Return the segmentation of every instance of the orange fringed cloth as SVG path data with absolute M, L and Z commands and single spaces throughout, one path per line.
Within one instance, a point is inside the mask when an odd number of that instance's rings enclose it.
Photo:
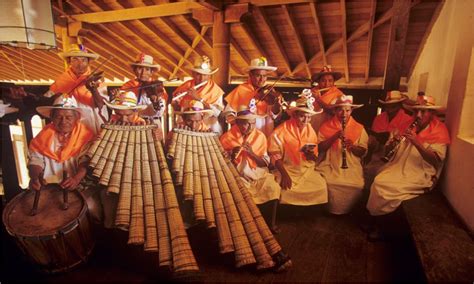
M 450 144 L 450 138 L 448 130 L 443 122 L 442 122 L 436 117 L 434 117 L 426 128 L 420 132 L 417 136 L 418 141 L 422 143 L 435 144 Z
M 233 125 L 230 130 L 225 133 L 220 137 L 220 141 L 222 145 L 226 151 L 232 151 L 232 149 L 236 147 L 240 147 L 246 142 L 249 144 L 253 151 L 257 156 L 262 157 L 267 151 L 267 140 L 264 134 L 260 130 L 255 129 L 244 139 L 237 125 Z M 256 162 L 248 155 L 246 151 L 241 151 L 239 155 L 236 157 L 235 162 L 238 166 L 243 160 L 246 160 L 251 168 L 254 169 L 257 167 Z
M 390 122 L 388 115 L 385 111 L 379 115 L 375 117 L 371 128 L 374 132 L 378 133 L 387 132 L 391 132 L 396 129 L 402 134 L 409 125 L 410 125 L 413 120 L 411 116 L 405 113 L 404 109 L 400 109 L 394 118 Z
M 355 143 L 359 138 L 364 128 L 362 124 L 358 123 L 354 118 L 350 117 L 346 125 L 344 135 L 345 133 L 345 138 Z M 327 121 L 322 124 L 319 130 L 323 136 L 327 139 L 333 136 L 338 131 L 342 130 L 342 126 L 341 123 L 337 117 L 333 116 L 330 120 Z M 337 148 L 339 143 L 333 143 L 332 147 Z
M 50 90 L 55 93 L 69 93 L 69 95 L 74 97 L 79 103 L 90 106 L 90 107 L 94 107 L 95 105 L 92 93 L 85 87 L 85 80 L 91 73 L 90 67 L 83 75 L 77 76 L 69 67 L 65 72 L 58 76 L 53 84 L 50 86 Z
M 238 107 L 244 105 L 248 106 L 251 99 L 255 97 L 258 91 L 254 88 L 249 79 L 247 82 L 243 83 L 237 87 L 225 97 L 226 102 L 236 111 L 238 110 Z M 265 101 L 261 101 L 257 103 L 257 115 L 266 115 L 267 113 L 268 105 Z
M 135 77 L 135 79 L 128 81 L 123 85 L 120 88 L 120 90 L 128 90 L 133 92 L 137 97 L 138 99 L 138 95 L 140 91 L 138 88 L 140 87 L 140 83 Z M 167 103 L 168 100 L 168 95 L 165 89 L 164 90 L 163 97 Z M 143 89 L 142 91 L 142 95 L 145 95 L 145 93 Z
M 197 90 L 197 95 L 204 100 L 207 104 L 213 104 L 217 102 L 224 94 L 224 92 L 213 80 L 209 80 L 205 85 Z M 176 89 L 173 93 L 173 97 L 182 92 L 186 91 L 195 86 L 195 80 L 193 79 L 185 82 Z M 188 100 L 194 99 L 190 96 L 186 95 L 180 100 L 180 106 L 181 108 L 185 105 Z

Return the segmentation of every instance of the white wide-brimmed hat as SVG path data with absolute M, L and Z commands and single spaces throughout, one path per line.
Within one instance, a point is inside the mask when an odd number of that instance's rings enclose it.
M 98 59 L 100 56 L 97 54 L 89 52 L 85 46 L 81 44 L 72 44 L 68 50 L 64 52 L 58 53 L 59 56 L 64 60 L 65 60 L 70 57 L 86 57 L 91 59 L 94 60 Z
M 143 110 L 147 108 L 147 105 L 138 105 L 136 94 L 130 91 L 119 91 L 119 92 L 116 96 L 111 102 L 105 101 L 104 101 L 107 106 L 112 109 L 121 110 Z
M 258 58 L 252 59 L 249 66 L 247 68 L 248 71 L 255 70 L 262 70 L 273 71 L 277 70 L 277 67 L 273 66 L 269 66 L 268 63 L 267 59 L 264 57 L 260 57 Z
M 0 99 L 0 118 L 7 114 L 13 113 L 18 111 L 19 110 L 18 108 L 10 107 L 10 104 L 4 104 L 2 99 L 1 101 Z
M 407 106 L 407 108 L 414 109 L 423 109 L 440 110 L 444 110 L 444 107 L 439 105 L 437 105 L 436 106 L 434 97 L 425 95 L 423 96 L 417 96 L 417 104 L 409 106 Z
M 153 61 L 153 57 L 151 55 L 143 54 L 145 53 L 142 53 L 138 54 L 134 62 L 130 63 L 131 67 L 138 66 L 153 68 L 157 69 L 159 71 L 161 68 L 161 66 Z
M 208 109 L 205 108 L 203 103 L 199 101 L 195 100 L 188 100 L 182 108 L 182 111 L 174 112 L 177 114 L 183 115 L 188 114 L 202 113 L 203 114 L 207 117 L 213 114 L 212 110 Z
M 406 94 L 402 93 L 399 91 L 393 90 L 395 91 L 388 91 L 386 95 L 385 100 L 377 100 L 382 104 L 390 104 L 399 103 L 404 101 L 408 98 Z
M 267 115 L 260 115 L 256 114 L 257 107 L 256 105 L 256 101 L 254 98 L 250 100 L 249 105 L 240 105 L 237 110 L 237 113 L 234 114 L 236 120 L 250 120 L 267 117 L 265 116 Z
M 300 111 L 308 113 L 312 115 L 314 115 L 319 114 L 323 112 L 323 109 L 316 111 L 314 109 L 314 105 L 315 99 L 312 95 L 311 89 L 304 89 L 297 100 L 292 102 L 289 107 L 287 111 L 290 115 L 291 114 L 295 111 Z
M 200 74 L 207 75 L 211 75 L 215 73 L 220 69 L 218 68 L 214 68 L 213 70 L 211 63 L 210 58 L 204 55 L 204 56 L 198 58 L 194 63 L 193 67 L 189 69 Z
M 334 81 L 336 81 L 341 78 L 342 78 L 342 73 L 334 71 L 332 71 L 332 66 L 330 65 L 325 65 L 327 66 L 323 66 L 323 67 L 320 71 L 320 72 L 313 75 L 312 74 L 311 80 L 312 78 L 312 82 L 318 82 L 320 78 L 324 75 L 332 75 L 334 79 Z
M 74 97 L 70 97 L 64 94 L 63 94 L 56 98 L 52 106 L 41 106 L 36 108 L 36 111 L 41 115 L 48 118 L 51 118 L 51 114 L 52 110 L 56 109 L 69 110 L 74 110 L 80 113 L 82 119 L 92 114 L 88 108 L 80 107 L 78 107 L 76 99 Z
M 359 108 L 363 106 L 363 104 L 353 104 L 353 96 L 347 95 L 342 95 L 334 100 L 334 101 L 327 107 L 332 109 L 335 108 L 340 107 L 349 106 L 353 109 Z

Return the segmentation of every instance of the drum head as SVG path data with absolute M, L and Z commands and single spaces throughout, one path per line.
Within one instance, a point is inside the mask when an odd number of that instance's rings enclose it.
M 62 211 L 63 199 L 63 190 L 56 184 L 50 184 L 42 189 L 36 216 L 29 216 L 30 212 L 33 206 L 35 192 L 31 190 L 21 193 L 8 203 L 5 209 L 3 219 L 5 225 L 8 231 L 15 235 L 29 237 L 54 235 L 60 230 L 76 220 L 80 215 L 85 213 L 85 203 L 81 195 L 76 191 L 69 191 L 68 198 L 69 209 Z

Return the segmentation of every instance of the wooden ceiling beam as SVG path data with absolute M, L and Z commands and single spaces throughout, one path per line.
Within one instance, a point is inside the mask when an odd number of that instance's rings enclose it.
M 13 77 L 10 73 L 3 70 L 0 70 L 0 80 L 16 80 L 15 77 Z
M 250 60 L 248 56 L 245 54 L 244 50 L 243 50 L 235 39 L 235 38 L 231 36 L 231 48 L 234 49 L 241 58 L 247 65 L 250 64 Z
M 196 36 L 193 41 L 191 46 L 188 48 L 183 56 L 179 61 L 178 63 L 178 67 L 175 67 L 172 74 L 171 74 L 170 78 L 174 78 L 174 77 L 185 61 L 190 55 L 192 51 L 198 44 L 200 42 L 207 31 L 209 27 L 207 26 L 203 26 L 199 35 Z
M 252 44 L 258 51 L 261 55 L 267 58 L 269 58 L 267 53 L 264 48 L 263 48 L 255 35 L 248 25 L 245 22 L 234 24 L 240 26 L 246 35 L 250 40 L 252 43 Z
M 311 72 L 309 68 L 308 63 L 306 56 L 302 39 L 296 27 L 294 18 L 293 17 L 285 4 L 280 6 L 282 8 L 285 18 L 289 25 L 291 34 L 295 35 L 296 39 L 297 46 L 301 57 L 302 59 L 302 63 L 305 69 L 306 69 L 307 77 L 311 79 Z M 295 73 L 293 72 L 289 71 L 291 72 L 289 73 Z
M 397 90 L 399 89 L 402 72 L 403 57 L 404 53 L 408 27 L 411 4 L 411 0 L 394 0 L 392 8 L 393 10 L 393 15 L 391 19 L 391 22 L 388 45 L 384 76 L 384 90 Z
M 318 42 L 320 51 L 322 54 L 323 62 L 325 66 L 328 65 L 326 54 L 322 32 L 322 31 L 319 19 L 317 12 L 316 3 L 313 2 L 309 3 L 309 4 L 312 17 L 315 23 L 317 34 Z
M 365 82 L 368 82 L 369 78 L 370 68 L 371 57 L 372 45 L 374 26 L 376 7 L 377 3 L 376 0 L 371 0 L 370 6 L 369 27 L 368 33 L 367 48 L 366 58 L 365 69 L 365 74 L 364 79 L 365 77 Z
M 49 80 L 48 76 L 46 72 L 44 72 L 38 68 L 35 68 L 29 65 L 28 65 L 24 67 L 24 71 L 26 75 L 26 78 L 22 76 L 19 76 L 18 80 L 41 80 L 41 79 L 45 80 Z M 17 61 L 17 59 L 16 58 L 12 61 L 16 64 L 22 64 Z M 15 70 L 15 68 L 12 68 L 11 65 L 7 65 L 8 67 L 6 68 L 10 68 L 10 71 Z M 7 51 L 6 53 L 10 56 L 10 55 Z M 2 68 L 4 68 L 3 65 Z
M 199 35 L 200 33 L 200 27 L 193 22 L 193 20 L 183 15 L 184 16 L 181 16 L 184 21 L 187 22 L 190 27 L 194 30 L 195 34 Z M 204 42 L 211 50 L 212 48 L 212 42 L 210 42 L 204 35 L 202 38 L 202 42 Z
M 282 58 L 288 73 L 292 76 L 292 68 L 290 64 L 289 60 L 279 36 L 273 27 L 268 17 L 266 16 L 265 11 L 258 7 L 253 7 L 255 8 L 251 11 L 256 14 L 255 15 L 261 19 L 263 24 L 262 26 L 266 33 L 270 35 L 271 35 L 272 39 L 276 45 Z
M 127 70 L 123 67 L 128 65 L 119 58 L 115 57 L 109 61 L 101 67 L 101 69 L 105 69 L 105 73 L 106 72 L 112 75 L 112 76 L 122 80 L 128 75 L 127 77 L 129 78 L 133 78 L 134 77 L 133 73 L 128 70 Z M 105 60 L 109 59 L 106 57 L 109 55 L 107 50 L 106 50 L 100 45 L 91 40 L 92 41 L 88 41 L 88 48 L 93 52 L 100 55 Z M 116 60 L 120 62 L 122 64 L 118 64 L 113 61 Z
M 6 47 L 4 50 L 15 62 L 23 62 L 23 65 L 27 67 L 24 68 L 32 69 L 36 69 L 42 73 L 47 75 L 53 79 L 57 73 L 54 72 L 53 65 L 49 66 L 45 65 L 43 60 L 32 53 L 31 54 L 23 53 L 20 51 L 13 48 Z M 57 72 L 62 72 L 61 68 L 59 68 L 59 71 L 56 69 Z
M 347 32 L 347 27 L 346 20 L 347 18 L 346 13 L 346 9 L 345 0 L 340 0 L 341 17 L 342 35 L 342 41 L 344 64 L 344 71 L 345 79 L 346 83 L 350 81 L 350 78 L 348 62 L 349 61 L 348 56 Z
M 293 4 L 310 3 L 314 2 L 314 0 L 249 0 L 250 4 L 260 7 L 267 6 L 272 6 L 288 4 L 287 5 Z
M 5 52 L 5 49 L 1 48 L 0 51 L 0 52 L 5 60 L 9 63 L 4 66 L 11 66 L 20 76 L 21 77 L 31 79 L 31 77 L 26 72 L 24 69 L 20 69 L 13 61 Z

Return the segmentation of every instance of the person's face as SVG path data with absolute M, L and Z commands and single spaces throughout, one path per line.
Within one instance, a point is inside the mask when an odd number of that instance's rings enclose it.
M 268 72 L 269 71 L 256 69 L 257 70 L 254 70 L 250 71 L 249 76 L 250 79 L 252 84 L 255 88 L 260 88 L 264 86 L 266 82 L 268 73 Z
M 318 85 L 320 89 L 326 88 L 334 86 L 334 77 L 331 75 L 326 74 L 326 75 L 321 76 L 318 81 Z
M 115 109 L 115 114 L 119 116 L 121 122 L 133 122 L 136 115 L 136 111 L 134 110 L 129 109 L 127 110 L 123 110 Z
M 394 103 L 390 104 L 386 104 L 384 107 L 385 111 L 391 116 L 396 114 L 401 108 L 401 103 Z
M 352 108 L 349 106 L 344 106 L 340 107 L 337 107 L 335 111 L 335 114 L 339 120 L 340 121 L 344 121 L 342 120 L 348 121 L 349 117 L 350 117 L 352 112 Z
M 306 112 L 300 111 L 295 111 L 293 115 L 297 123 L 297 125 L 300 129 L 305 127 L 306 125 L 310 123 L 312 115 Z
M 202 74 L 194 71 L 192 73 L 193 78 L 195 81 L 195 85 L 200 84 L 200 83 L 205 81 L 209 81 L 211 77 L 211 75 Z
M 154 68 L 147 67 L 141 66 L 135 66 L 134 68 L 134 72 L 137 78 L 141 81 L 142 81 L 146 82 L 150 80 L 154 70 Z
M 433 110 L 423 109 L 418 109 L 420 110 L 416 110 L 414 114 L 420 121 L 420 129 L 422 129 L 426 127 L 428 125 L 435 115 L 435 113 Z
M 245 136 L 251 133 L 252 130 L 255 129 L 255 125 L 256 121 L 255 119 L 249 120 L 240 119 L 236 119 L 236 124 L 240 131 L 243 136 Z
M 195 113 L 193 114 L 185 114 L 183 118 L 185 125 L 190 128 L 194 131 L 198 131 L 202 120 L 203 120 L 203 115 L 199 113 Z
M 89 65 L 89 59 L 86 57 L 78 57 L 72 56 L 74 57 L 69 57 L 69 64 L 72 70 L 76 75 L 80 75 L 84 74 L 87 70 Z
M 57 131 L 63 134 L 66 134 L 71 133 L 79 119 L 80 119 L 80 115 L 77 111 L 73 110 L 69 110 L 57 109 L 52 111 L 52 121 L 54 126 Z

